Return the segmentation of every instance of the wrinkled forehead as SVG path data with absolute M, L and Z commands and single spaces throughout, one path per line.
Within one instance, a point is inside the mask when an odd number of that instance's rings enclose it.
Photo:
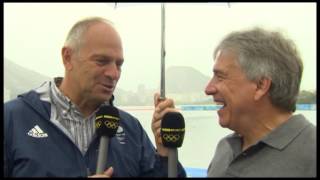
M 238 58 L 238 54 L 235 50 L 231 49 L 221 49 L 217 50 L 217 51 L 214 57 L 214 61 L 217 61 L 222 59 L 225 60 L 232 61 L 230 60 L 237 62 L 239 57 Z
M 240 68 L 240 65 L 238 61 L 238 57 L 236 52 L 232 50 L 226 49 L 222 49 L 217 51 L 215 56 L 214 59 L 214 68 L 232 68 L 230 69 L 236 68 Z

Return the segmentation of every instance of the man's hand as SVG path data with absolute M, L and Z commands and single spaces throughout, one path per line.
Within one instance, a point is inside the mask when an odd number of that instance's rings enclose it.
M 161 125 L 161 121 L 164 115 L 168 112 L 179 112 L 175 108 L 173 100 L 165 98 L 166 99 L 160 99 L 160 95 L 159 93 L 155 93 L 154 96 L 154 104 L 155 108 L 154 112 L 151 126 L 153 133 L 155 137 L 155 141 L 158 153 L 162 156 L 168 156 L 168 149 L 165 147 L 164 147 L 162 142 L 160 133 Z
M 112 176 L 113 172 L 113 167 L 108 168 L 107 170 L 105 170 L 103 174 L 96 174 L 92 176 L 89 176 L 89 178 L 110 178 Z

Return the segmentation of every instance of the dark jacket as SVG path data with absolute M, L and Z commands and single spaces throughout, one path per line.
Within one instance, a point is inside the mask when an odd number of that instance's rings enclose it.
M 95 135 L 85 155 L 82 155 L 79 149 L 69 138 L 69 137 L 50 121 L 50 103 L 40 100 L 38 95 L 34 90 L 22 95 L 15 99 L 4 104 L 4 170 L 5 176 L 12 177 L 86 177 L 89 175 L 95 174 L 99 147 L 99 138 Z M 119 110 L 120 118 L 120 125 L 123 129 L 123 132 L 110 139 L 108 155 L 107 167 L 113 166 L 114 170 L 113 177 L 140 177 L 144 176 L 155 177 L 167 177 L 167 158 L 161 157 L 157 155 L 155 149 L 143 128 L 137 119 L 124 111 Z M 178 173 L 181 178 L 187 175 L 179 162 L 178 167 Z M 34 131 L 38 133 L 37 128 L 43 132 L 33 136 Z

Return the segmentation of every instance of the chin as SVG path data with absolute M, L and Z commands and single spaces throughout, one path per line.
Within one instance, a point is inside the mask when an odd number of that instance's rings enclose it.
M 104 103 L 105 101 L 109 101 L 111 99 L 112 95 L 101 94 L 100 96 L 96 96 L 96 98 L 100 103 Z
M 219 116 L 219 123 L 221 127 L 227 128 L 228 126 L 228 120 L 226 120 L 226 119 Z

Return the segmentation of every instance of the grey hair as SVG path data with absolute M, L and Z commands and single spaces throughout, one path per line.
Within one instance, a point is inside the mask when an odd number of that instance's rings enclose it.
M 72 48 L 75 52 L 79 52 L 78 51 L 83 44 L 83 36 L 91 26 L 98 23 L 104 23 L 113 26 L 113 23 L 110 21 L 104 18 L 100 17 L 90 17 L 79 21 L 75 24 L 73 26 L 70 30 L 65 41 L 64 46 L 68 46 Z
M 239 31 L 231 33 L 224 38 L 217 47 L 214 52 L 214 58 L 219 50 L 231 50 L 237 53 L 240 66 L 248 79 L 256 82 L 263 78 L 267 78 L 271 79 L 271 87 L 269 93 L 270 98 L 273 105 L 279 108 L 287 111 L 294 112 L 296 108 L 296 103 L 299 92 L 303 69 L 303 63 L 299 53 L 295 44 L 292 40 L 287 38 L 279 32 L 273 31 L 268 31 L 257 27 L 250 30 Z

